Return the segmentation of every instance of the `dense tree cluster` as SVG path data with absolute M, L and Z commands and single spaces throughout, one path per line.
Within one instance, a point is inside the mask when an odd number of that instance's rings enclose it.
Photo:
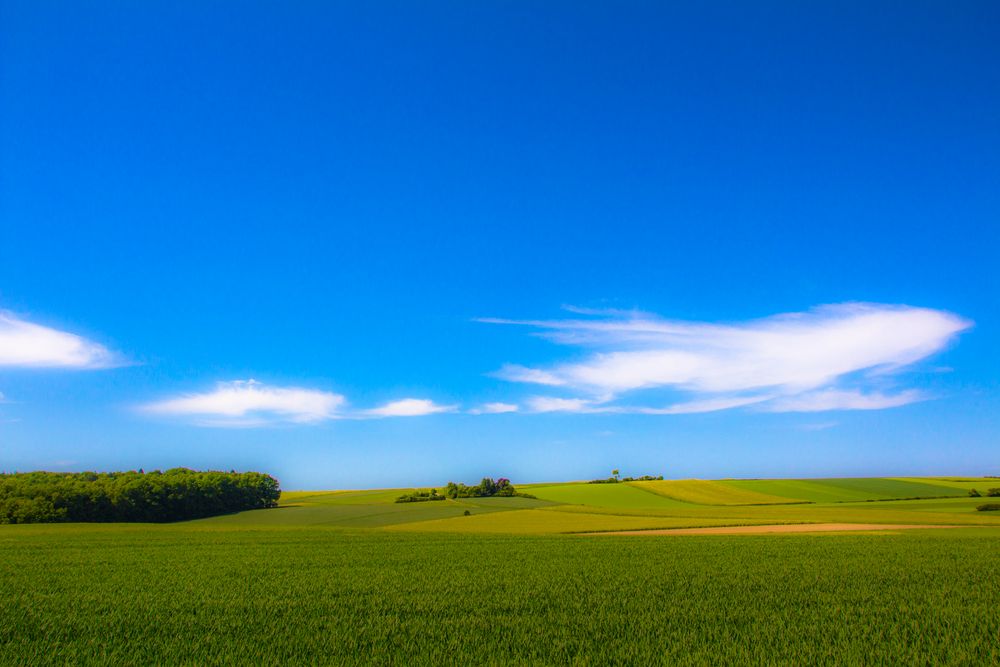
M 59 522 L 166 522 L 193 519 L 252 509 L 276 507 L 280 492 L 278 481 L 269 475 L 255 472 L 202 472 L 181 468 L 164 471 L 96 473 L 92 472 L 72 473 L 39 472 L 0 474 L 0 524 Z
M 448 498 L 491 497 L 495 496 L 508 497 L 525 494 L 518 494 L 514 486 L 510 483 L 509 479 L 501 478 L 494 480 L 485 476 L 478 485 L 470 486 L 460 483 L 449 482 L 445 489 L 445 494 Z
M 535 498 L 529 494 L 517 492 L 514 486 L 505 478 L 494 479 L 486 477 L 482 479 L 478 485 L 470 486 L 460 483 L 449 482 L 445 488 L 443 494 L 438 493 L 437 489 L 432 489 L 428 491 L 417 491 L 398 497 L 395 502 L 400 503 L 434 501 L 447 499 L 482 497 L 510 497 L 514 496 Z

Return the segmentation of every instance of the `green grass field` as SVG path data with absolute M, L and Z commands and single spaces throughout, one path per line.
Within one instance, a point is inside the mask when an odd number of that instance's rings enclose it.
M 670 509 L 683 505 L 678 501 L 649 492 L 636 484 L 597 484 L 572 483 L 526 487 L 527 492 L 539 498 L 562 504 L 574 504 L 626 509 L 641 508 L 651 508 Z
M 1000 661 L 1000 577 L 1000 513 L 975 512 L 979 499 L 966 497 L 969 484 L 985 492 L 996 480 L 922 479 L 694 481 L 594 485 L 575 483 L 524 486 L 539 498 L 478 498 L 397 505 L 391 500 L 408 490 L 285 493 L 279 508 L 175 524 L 61 524 L 0 526 L 0 664 L 31 664 L 477 664 L 995 664 Z M 956 529 L 783 535 L 591 536 L 577 533 L 640 529 L 806 522 L 962 525 Z M 762 497 L 793 498 L 798 504 L 756 504 Z
M 788 504 L 802 501 L 798 499 L 765 493 L 751 489 L 743 488 L 725 481 L 693 480 L 667 480 L 663 481 L 636 482 L 635 487 L 688 503 L 714 505 L 749 505 Z
M 785 497 L 789 499 L 819 503 L 868 501 L 885 500 L 897 498 L 928 498 L 946 496 L 967 496 L 967 490 L 956 486 L 928 482 L 916 479 L 812 479 L 808 480 L 752 480 L 728 481 L 723 483 L 745 490 Z

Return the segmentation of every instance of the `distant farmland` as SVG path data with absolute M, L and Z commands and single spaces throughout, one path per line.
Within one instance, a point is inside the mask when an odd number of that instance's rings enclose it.
M 397 489 L 366 491 L 286 492 L 281 497 L 282 510 L 275 512 L 252 512 L 195 522 L 190 525 L 265 526 L 334 526 L 429 532 L 574 533 L 590 531 L 776 523 L 823 523 L 946 524 L 1000 526 L 1000 516 L 974 511 L 983 500 L 969 497 L 969 489 L 979 488 L 981 492 L 1000 484 L 1000 480 L 982 479 L 853 478 L 849 479 L 777 480 L 672 480 L 605 484 L 573 483 L 517 485 L 536 498 L 463 498 L 437 503 L 395 504 L 395 497 L 422 489 Z
M 779 663 L 996 664 L 1000 659 L 996 638 L 1000 632 L 1000 515 L 974 509 L 984 499 L 968 497 L 969 490 L 1000 486 L 1000 479 L 663 480 L 629 483 L 516 485 L 537 498 L 473 498 L 398 504 L 393 499 L 416 489 L 283 493 L 280 507 L 174 524 L 60 524 L 0 526 L 0 662 L 7 664 L 109 663 L 114 664 L 303 664 L 307 663 L 438 664 Z M 961 528 L 870 532 L 858 534 L 587 536 L 586 532 L 801 523 L 948 525 Z

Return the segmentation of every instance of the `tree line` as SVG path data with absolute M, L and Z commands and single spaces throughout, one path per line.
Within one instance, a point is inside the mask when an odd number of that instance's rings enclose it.
M 280 492 L 279 482 L 269 475 L 257 472 L 196 471 L 184 468 L 175 468 L 166 471 L 90 472 L 71 473 L 37 472 L 0 474 L 0 524 L 63 522 L 167 522 L 194 519 L 246 510 L 276 507 Z
M 608 478 L 590 480 L 588 483 L 593 484 L 600 484 L 617 483 L 639 481 L 661 481 L 664 479 L 663 475 L 655 476 L 649 475 L 645 475 L 637 477 L 620 477 L 619 470 L 612 470 L 612 476 Z

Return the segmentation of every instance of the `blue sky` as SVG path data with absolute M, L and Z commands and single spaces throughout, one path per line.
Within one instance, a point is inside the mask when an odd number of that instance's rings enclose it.
M 610 472 L 688 477 L 1000 473 L 1000 279 L 1000 8 L 994 3 L 722 3 L 707 5 L 547 3 L 249 3 L 238 8 L 212 3 L 52 3 L 0 2 L 0 469 L 236 468 L 272 471 L 287 488 L 340 488 L 472 481 L 486 474 L 526 481 L 590 478 Z

